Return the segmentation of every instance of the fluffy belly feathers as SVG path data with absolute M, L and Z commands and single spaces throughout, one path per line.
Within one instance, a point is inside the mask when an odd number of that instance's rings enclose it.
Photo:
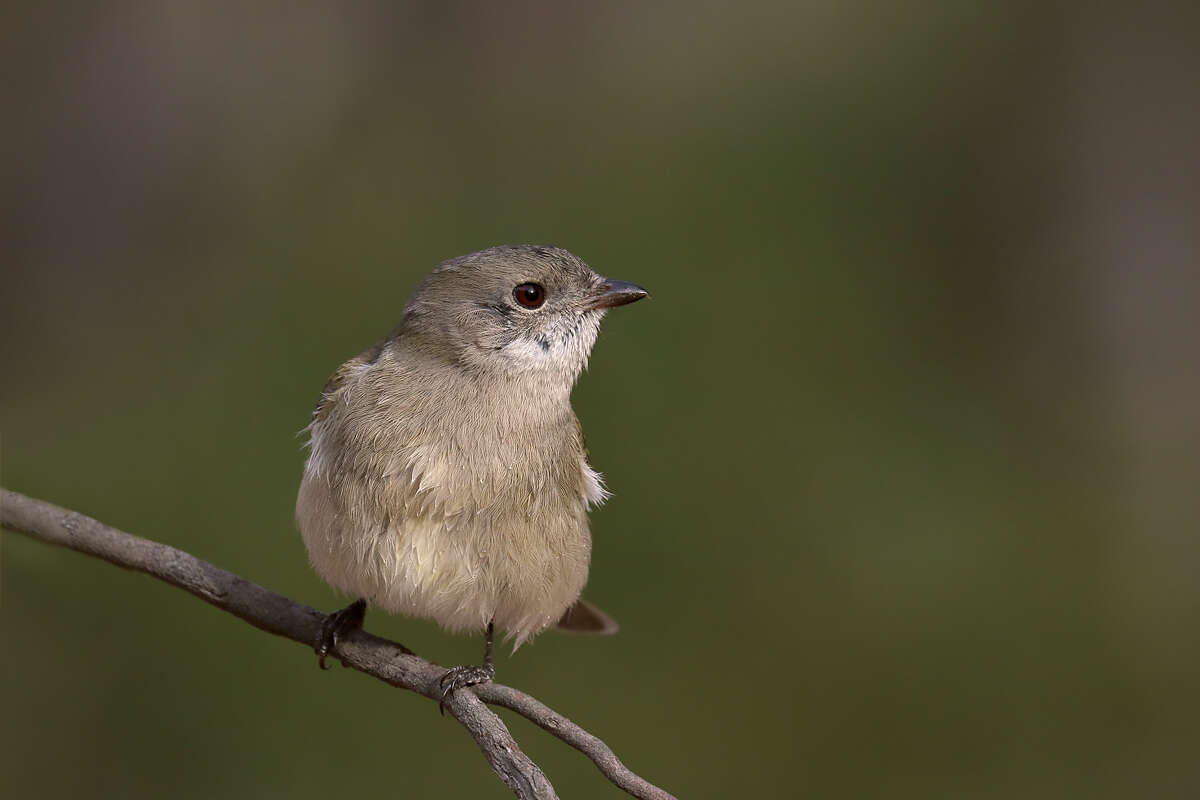
M 313 436 L 313 451 L 307 464 L 297 504 L 297 519 L 313 568 L 332 585 L 388 611 L 430 619 L 453 631 L 481 631 L 490 619 L 518 645 L 555 622 L 578 597 L 586 581 L 591 549 L 585 506 L 601 490 L 593 472 L 579 460 L 574 480 L 541 469 L 520 477 L 501 465 L 500 471 L 422 468 L 409 456 L 400 464 L 325 464 L 318 434 Z

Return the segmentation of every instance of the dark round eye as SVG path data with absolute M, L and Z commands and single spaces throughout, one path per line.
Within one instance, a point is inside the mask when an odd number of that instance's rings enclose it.
M 531 309 L 536 309 L 542 306 L 545 301 L 545 290 L 541 285 L 534 283 L 524 283 L 515 287 L 513 291 L 514 298 L 521 306 Z

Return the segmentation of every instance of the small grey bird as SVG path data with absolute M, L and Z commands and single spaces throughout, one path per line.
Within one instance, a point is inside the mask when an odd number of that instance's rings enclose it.
M 554 247 L 510 246 L 493 248 L 446 261 L 433 270 L 407 304 L 397 330 L 338 369 L 325 386 L 310 423 L 310 451 L 297 499 L 296 518 L 313 567 L 330 584 L 361 599 L 331 616 L 316 649 L 322 660 L 336 648 L 338 636 L 361 624 L 367 603 L 385 610 L 433 620 L 451 631 L 484 631 L 484 663 L 452 668 L 442 679 L 443 694 L 493 679 L 492 642 L 497 627 L 518 645 L 550 626 L 596 632 L 615 632 L 615 622 L 579 598 L 587 577 L 591 547 L 587 510 L 607 497 L 599 475 L 589 466 L 581 429 L 569 401 L 572 386 L 586 365 L 606 309 L 645 298 L 647 291 L 633 284 L 602 278 L 572 253 Z

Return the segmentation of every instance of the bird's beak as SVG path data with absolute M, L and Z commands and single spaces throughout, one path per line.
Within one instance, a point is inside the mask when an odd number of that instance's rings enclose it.
M 648 296 L 648 292 L 643 288 L 632 283 L 617 280 L 605 279 L 597 291 L 587 303 L 586 308 L 591 309 L 605 309 L 631 303 Z

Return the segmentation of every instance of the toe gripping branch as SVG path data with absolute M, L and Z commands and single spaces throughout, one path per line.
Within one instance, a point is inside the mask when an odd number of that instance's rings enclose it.
M 494 621 L 490 621 L 485 631 L 484 655 L 482 664 L 457 666 L 450 669 L 442 676 L 439 683 L 442 691 L 439 706 L 440 713 L 444 715 L 445 702 L 451 694 L 461 688 L 482 684 L 493 680 L 496 672 L 492 655 L 493 649 Z
M 439 682 L 441 693 L 438 710 L 444 715 L 445 701 L 459 689 L 493 681 L 496 672 L 493 659 L 494 621 L 490 621 L 485 632 L 483 662 L 478 665 L 465 665 L 452 667 L 443 674 Z M 330 655 L 335 657 L 340 640 L 351 631 L 361 628 L 365 617 L 366 599 L 360 599 L 329 615 L 323 623 L 315 649 L 321 669 L 331 669 L 326 660 Z
M 323 624 L 320 633 L 319 639 L 315 646 L 315 651 L 319 658 L 319 665 L 321 669 L 331 669 L 326 663 L 326 658 L 331 655 L 336 655 L 336 651 L 340 638 L 353 630 L 361 628 L 365 617 L 366 603 L 365 599 L 360 598 L 349 605 L 329 615 Z

